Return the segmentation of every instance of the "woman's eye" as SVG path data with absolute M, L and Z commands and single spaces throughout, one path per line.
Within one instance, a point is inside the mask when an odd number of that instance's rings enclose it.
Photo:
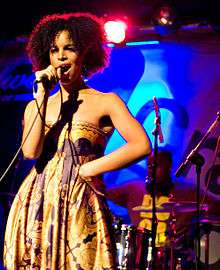
M 51 48 L 50 51 L 52 53 L 54 53 L 58 50 L 55 48 Z
M 76 51 L 76 48 L 74 47 L 69 47 L 66 49 L 74 52 Z

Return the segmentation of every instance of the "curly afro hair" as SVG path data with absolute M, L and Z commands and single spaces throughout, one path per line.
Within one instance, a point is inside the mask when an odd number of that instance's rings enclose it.
M 54 42 L 57 35 L 62 31 L 66 30 L 69 32 L 70 36 L 75 43 L 77 51 L 80 53 L 85 53 L 82 73 L 85 76 L 90 76 L 95 73 L 102 70 L 108 63 L 108 52 L 107 48 L 103 46 L 106 42 L 102 20 L 89 13 L 66 13 L 64 14 L 58 14 L 48 15 L 42 18 L 32 31 L 26 49 L 33 66 L 33 70 L 35 71 L 46 68 L 50 64 L 49 53 L 51 47 Z

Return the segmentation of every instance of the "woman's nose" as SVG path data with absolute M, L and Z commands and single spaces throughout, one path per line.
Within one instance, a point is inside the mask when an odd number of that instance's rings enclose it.
M 65 54 L 63 54 L 65 53 L 61 51 L 60 53 L 59 51 L 58 60 L 63 61 L 67 58 Z

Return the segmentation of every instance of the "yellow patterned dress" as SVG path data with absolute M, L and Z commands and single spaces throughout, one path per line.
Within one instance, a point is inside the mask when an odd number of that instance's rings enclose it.
M 64 124 L 60 123 L 51 127 L 47 133 L 43 153 L 31 171 L 22 184 L 15 198 L 9 214 L 5 235 L 4 258 L 4 263 L 7 270 L 24 269 L 31 269 L 52 270 L 56 269 L 83 270 L 102 270 L 115 269 L 114 258 L 114 242 L 111 231 L 111 216 L 104 195 L 104 186 L 101 177 L 85 178 L 79 178 L 77 166 L 103 155 L 108 136 L 104 131 L 94 125 L 84 122 L 73 122 Z

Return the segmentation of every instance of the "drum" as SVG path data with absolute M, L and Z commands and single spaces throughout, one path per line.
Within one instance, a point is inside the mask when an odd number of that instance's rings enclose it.
M 125 270 L 144 270 L 151 269 L 152 257 L 152 248 L 151 243 L 152 241 L 151 232 L 141 227 L 136 227 L 131 225 L 125 224 L 114 224 L 114 230 L 116 246 L 116 259 L 117 265 L 116 269 Z M 155 266 L 157 270 L 168 270 L 172 269 L 179 270 L 193 270 L 192 266 L 191 259 L 189 261 L 189 253 L 186 247 L 181 246 L 168 244 L 167 246 L 156 247 L 156 255 Z
M 117 269 L 126 270 L 131 270 L 146 269 L 147 258 L 149 249 L 149 243 L 150 235 L 149 231 L 143 228 L 135 227 L 131 225 L 122 224 L 120 225 L 116 225 L 114 226 L 116 246 L 117 256 Z
M 210 270 L 219 270 L 220 268 L 220 220 L 218 224 L 211 225 L 211 230 L 207 233 L 202 234 L 200 241 L 201 245 L 201 255 L 200 259 L 201 263 L 201 270 L 209 269 Z M 206 256 L 208 256 L 207 262 L 206 264 Z

